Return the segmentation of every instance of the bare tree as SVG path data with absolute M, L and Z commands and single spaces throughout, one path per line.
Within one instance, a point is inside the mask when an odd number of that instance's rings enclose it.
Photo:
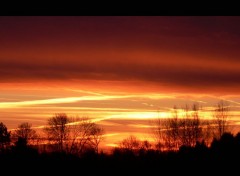
M 172 117 L 165 118 L 161 118 L 159 117 L 155 120 L 153 121 L 152 126 L 153 126 L 152 129 L 153 138 L 155 141 L 155 145 L 156 149 L 160 151 L 163 150 L 167 149 L 168 150 L 173 150 L 177 148 L 178 144 L 178 135 L 179 131 L 178 126 L 178 112 L 176 106 L 174 106 L 174 108 L 172 112 Z
M 178 150 L 181 145 L 189 146 L 193 146 L 197 143 L 195 142 L 199 142 L 204 139 L 203 138 L 203 132 L 199 115 L 199 107 L 197 104 L 193 104 L 192 108 L 191 110 L 187 104 L 183 109 L 178 109 L 175 105 L 172 112 L 172 117 L 169 117 L 165 119 L 161 119 L 159 118 L 155 121 L 154 125 L 154 134 L 157 144 L 162 144 L 161 147 L 162 149 L 173 150 Z M 183 115 L 179 118 L 179 110 L 183 111 Z
M 68 145 L 69 143 L 68 152 L 80 155 L 85 152 L 85 150 L 92 148 L 97 154 L 98 152 L 100 143 L 103 139 L 104 130 L 98 125 L 90 120 L 88 117 L 83 117 L 81 118 L 73 118 L 70 120 L 69 127 L 70 132 L 69 135 L 69 140 Z
M 2 150 L 6 148 L 10 143 L 10 138 L 11 132 L 8 131 L 6 126 L 1 122 L 0 125 L 0 150 Z
M 190 134 L 191 132 L 189 126 L 190 126 L 189 107 L 187 104 L 184 109 L 183 107 L 182 110 L 184 111 L 184 115 L 183 116 L 180 120 L 179 125 L 180 130 L 179 131 L 179 138 L 180 144 L 178 145 L 182 146 L 182 145 L 186 146 L 190 146 L 191 134 Z
M 133 135 L 129 135 L 129 136 L 121 141 L 120 140 L 119 147 L 120 149 L 124 151 L 130 151 L 136 154 L 139 154 L 151 149 L 152 148 L 152 144 L 147 140 L 141 140 L 137 138 L 137 137 Z
M 187 104 L 183 110 L 185 112 L 179 123 L 179 135 L 180 145 L 191 146 L 195 146 L 198 141 L 199 143 L 202 139 L 203 141 L 203 134 L 202 127 L 199 115 L 199 107 L 197 104 L 193 104 L 191 111 L 190 110 L 189 106 Z
M 53 143 L 57 145 L 57 150 L 63 151 L 64 149 L 64 144 L 66 141 L 69 134 L 69 129 L 67 125 L 67 123 L 70 121 L 65 113 L 57 113 L 59 114 L 55 114 L 52 118 L 48 119 L 48 123 L 44 130 L 46 133 L 48 137 L 49 141 L 53 141 Z
M 163 140 L 164 136 L 163 138 L 164 132 L 163 134 L 164 126 L 164 119 L 158 118 L 157 119 L 153 121 L 153 126 L 152 130 L 153 138 L 155 141 L 155 146 L 157 150 L 161 151 L 163 146 Z
M 217 127 L 216 134 L 215 133 L 216 138 L 220 139 L 223 134 L 224 133 L 228 131 L 229 130 L 228 127 L 229 123 L 228 125 L 229 110 L 229 106 L 228 103 L 222 100 L 218 102 L 217 107 L 214 112 L 215 122 Z
M 21 138 L 22 141 L 23 139 L 26 143 L 27 146 L 29 143 L 35 141 L 33 140 L 37 140 L 38 134 L 37 136 L 36 130 L 32 129 L 32 125 L 26 122 L 22 123 L 21 123 L 15 131 L 13 131 L 13 139 L 14 137 L 16 141 L 17 140 Z
M 178 110 L 176 106 L 174 106 L 172 114 L 172 117 L 167 119 L 164 125 L 165 125 L 166 130 L 165 133 L 165 146 L 166 146 L 168 150 L 174 150 L 178 149 L 179 143 L 179 119 Z
M 213 138 L 214 130 L 213 125 L 214 127 L 214 122 L 212 120 L 206 119 L 208 120 L 202 120 L 201 126 L 202 128 L 202 135 L 203 135 L 202 139 L 207 146 L 210 146 L 211 143 Z
M 101 141 L 102 143 L 104 131 L 103 128 L 102 128 L 96 124 L 94 123 L 92 126 L 90 133 L 91 137 L 89 138 L 91 139 L 90 142 L 92 144 L 90 144 L 94 149 L 97 154 L 99 151 L 99 145 Z
M 141 145 L 140 148 L 144 150 L 148 150 L 151 149 L 152 145 L 151 144 L 148 140 L 143 140 L 145 141 L 141 141 Z
M 65 114 L 54 114 L 56 115 L 48 120 L 48 124 L 45 128 L 44 130 L 46 133 L 50 142 L 57 145 L 57 149 L 61 151 L 65 151 L 69 153 L 80 155 L 86 151 L 90 149 L 95 151 L 97 153 L 99 149 L 99 145 L 102 140 L 103 140 L 103 135 L 104 131 L 100 126 L 93 122 L 87 117 L 77 118 L 70 118 Z
M 200 142 L 203 138 L 203 133 L 200 119 L 199 114 L 199 105 L 197 104 L 193 104 L 192 111 L 193 111 L 192 114 L 192 120 L 193 136 L 193 144 L 194 142 L 193 146 L 194 144 L 195 146 L 196 142 Z
M 167 118 L 163 119 L 159 118 L 154 122 L 153 130 L 154 138 L 156 142 L 156 146 L 158 146 L 158 150 L 164 149 L 171 150 L 178 150 L 180 146 L 184 145 L 185 146 L 193 147 L 198 143 L 205 142 L 208 146 L 215 135 L 219 140 L 223 133 L 228 132 L 228 117 L 229 107 L 227 103 L 223 101 L 220 101 L 217 106 L 214 112 L 215 121 L 207 120 L 202 120 L 199 114 L 200 108 L 198 104 L 193 104 L 191 108 L 187 105 L 181 109 L 177 109 L 176 106 L 173 109 L 172 117 Z M 181 116 L 178 115 L 179 110 L 183 112 Z M 212 136 L 212 130 L 215 133 Z
M 136 150 L 140 148 L 140 142 L 139 138 L 138 140 L 136 136 L 132 135 L 130 135 L 130 136 L 126 138 L 121 141 L 119 147 L 120 145 L 120 148 L 132 151 Z

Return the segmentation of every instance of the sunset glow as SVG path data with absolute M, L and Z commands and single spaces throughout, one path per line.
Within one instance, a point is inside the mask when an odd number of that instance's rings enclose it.
M 172 116 L 172 111 L 174 106 L 181 108 L 187 105 L 191 106 L 195 103 L 201 107 L 199 114 L 204 119 L 213 119 L 213 112 L 219 100 L 223 100 L 229 103 L 229 119 L 235 130 L 239 128 L 240 120 L 240 17 L 208 16 L 185 17 L 165 16 L 99 16 L 35 16 L 0 16 L 0 121 L 6 124 L 9 129 L 14 129 L 22 122 L 30 122 L 36 130 L 43 128 L 49 118 L 58 113 L 65 113 L 71 117 L 89 117 L 92 121 L 101 125 L 105 129 L 103 147 L 114 147 L 124 138 L 132 134 L 142 139 L 152 140 L 151 134 L 152 120 L 159 118 L 168 118 Z

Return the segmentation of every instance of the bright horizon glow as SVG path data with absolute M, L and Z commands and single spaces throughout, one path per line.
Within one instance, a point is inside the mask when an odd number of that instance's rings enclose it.
M 20 122 L 28 122 L 32 123 L 34 129 L 41 131 L 46 125 L 47 119 L 51 117 L 56 113 L 65 113 L 70 117 L 89 117 L 90 121 L 97 123 L 105 129 L 104 140 L 101 145 L 102 148 L 107 149 L 110 147 L 116 147 L 122 139 L 126 138 L 129 135 L 134 135 L 142 140 L 146 139 L 153 142 L 151 131 L 153 124 L 151 123 L 154 119 L 161 118 L 172 118 L 173 106 L 177 104 L 177 108 L 184 108 L 187 103 L 191 109 L 192 104 L 195 103 L 199 104 L 203 108 L 199 110 L 199 115 L 202 120 L 213 119 L 213 111 L 217 102 L 222 99 L 231 103 L 230 108 L 230 115 L 231 125 L 239 125 L 239 117 L 238 119 L 240 107 L 238 101 L 230 99 L 235 96 L 226 97 L 224 96 L 220 97 L 197 94 L 187 94 L 173 93 L 170 95 L 161 93 L 147 92 L 135 94 L 122 93 L 117 91 L 108 93 L 99 91 L 96 94 L 93 87 L 92 90 L 87 91 L 74 89 L 74 93 L 77 95 L 80 91 L 81 96 L 76 96 L 67 97 L 69 90 L 63 93 L 66 97 L 56 98 L 27 100 L 28 96 L 24 96 L 25 101 L 16 101 L 0 102 L 0 113 L 2 117 L 9 115 L 10 118 L 2 119 L 9 127 L 10 130 L 14 130 Z M 31 91 L 32 96 L 45 89 L 40 87 L 36 90 Z M 178 110 L 179 117 L 184 116 L 185 112 L 184 111 Z M 19 118 L 13 118 L 16 114 L 20 114 Z M 49 87 L 48 90 L 52 91 L 53 88 Z M 72 91 L 69 95 L 73 95 Z M 130 131 L 127 134 L 126 131 Z M 51 95 L 55 96 L 54 93 Z

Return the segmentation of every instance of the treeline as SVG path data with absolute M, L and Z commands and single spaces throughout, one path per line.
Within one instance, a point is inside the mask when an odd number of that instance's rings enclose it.
M 132 150 L 147 149 L 154 149 L 160 151 L 178 151 L 180 147 L 184 146 L 187 147 L 193 147 L 197 144 L 202 143 L 208 147 L 209 147 L 212 141 L 216 139 L 220 139 L 223 134 L 227 132 L 231 132 L 231 127 L 229 123 L 229 106 L 225 101 L 220 101 L 217 105 L 212 111 L 212 116 L 207 119 L 201 117 L 200 112 L 201 108 L 198 104 L 194 104 L 191 106 L 187 105 L 181 108 L 174 107 L 172 111 L 172 116 L 167 118 L 158 118 L 151 122 L 152 130 L 150 136 L 154 141 L 150 143 L 147 139 L 142 141 L 135 136 L 131 135 L 125 139 L 120 142 L 118 146 L 122 149 Z
M 86 152 L 82 155 L 80 157 L 73 154 L 69 154 L 65 152 L 56 152 L 40 153 L 32 148 L 13 148 L 7 152 L 1 153 L 0 158 L 1 170 L 3 170 L 10 166 L 13 170 L 7 168 L 7 172 L 20 172 L 23 170 L 33 169 L 39 174 L 76 174 L 77 171 L 81 175 L 143 175 L 147 175 L 152 174 L 156 175 L 175 174 L 181 175 L 206 174 L 230 174 L 238 172 L 238 160 L 240 156 L 240 132 L 235 135 L 229 133 L 224 133 L 220 139 L 214 139 L 209 147 L 202 143 L 198 143 L 193 147 L 181 146 L 178 151 L 161 151 L 153 149 L 140 148 L 135 150 L 119 148 L 115 148 L 110 154 L 91 152 Z
M 98 153 L 99 147 L 99 143 L 102 141 L 104 132 L 100 126 L 93 122 L 87 117 L 79 118 L 69 118 L 65 113 L 59 113 L 48 119 L 47 124 L 41 130 L 42 134 L 33 129 L 31 124 L 27 122 L 19 125 L 15 130 L 9 131 L 5 125 L 1 121 L 0 126 L 0 153 L 8 152 L 10 150 L 19 150 L 34 149 L 38 152 L 42 153 L 57 152 L 63 153 L 72 154 L 79 156 L 86 152 L 90 151 Z
M 152 173 L 168 172 L 170 174 L 176 171 L 180 173 L 189 174 L 188 167 L 193 168 L 199 171 L 208 169 L 216 171 L 220 168 L 224 170 L 234 167 L 234 161 L 240 157 L 240 132 L 236 134 L 232 134 L 228 124 L 229 112 L 229 107 L 225 102 L 221 101 L 213 112 L 213 118 L 210 120 L 202 119 L 199 114 L 199 108 L 196 104 L 179 109 L 174 107 L 171 118 L 153 120 L 151 137 L 153 137 L 154 143 L 147 140 L 140 140 L 135 136 L 131 135 L 119 142 L 119 146 L 112 150 L 110 154 L 99 151 L 99 144 L 103 141 L 104 129 L 94 122 L 87 118 L 70 118 L 65 114 L 56 114 L 47 120 L 47 124 L 41 129 L 42 133 L 40 134 L 32 128 L 31 124 L 27 123 L 20 124 L 15 130 L 9 131 L 3 123 L 0 123 L 0 162 L 9 165 L 21 167 L 26 164 L 37 168 L 40 164 L 43 169 L 49 168 L 55 173 L 65 171 L 70 172 L 77 168 L 91 175 L 95 175 L 100 173 L 116 175 L 116 172 L 109 172 L 109 170 L 113 170 L 117 171 L 117 175 L 142 174 L 143 172 Z
M 172 117 L 165 118 L 159 118 L 151 122 L 152 127 L 152 131 L 149 135 L 155 142 L 149 142 L 148 140 L 140 141 L 137 137 L 132 135 L 120 141 L 117 148 L 124 150 L 152 149 L 160 151 L 178 151 L 180 147 L 184 146 L 189 147 L 193 147 L 198 143 L 204 143 L 208 148 L 214 139 L 220 139 L 225 132 L 230 132 L 229 123 L 229 107 L 227 103 L 221 100 L 213 111 L 212 118 L 210 119 L 203 119 L 199 114 L 200 108 L 197 104 L 193 104 L 191 107 L 187 105 L 185 107 L 181 108 L 174 107 L 172 111 Z M 86 117 L 78 118 L 69 117 L 63 113 L 59 113 L 48 119 L 46 125 L 42 127 L 37 131 L 33 129 L 31 124 L 27 122 L 21 124 L 14 130 L 8 131 L 6 126 L 2 123 L 0 123 L 0 152 L 11 147 L 19 148 L 30 147 L 37 149 L 40 152 L 63 152 L 79 156 L 88 151 L 99 153 L 99 144 L 103 141 L 104 129 Z

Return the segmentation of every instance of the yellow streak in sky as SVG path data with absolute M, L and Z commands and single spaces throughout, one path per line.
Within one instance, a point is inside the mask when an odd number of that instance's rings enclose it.
M 126 113 L 121 113 L 113 115 L 111 115 L 108 117 L 114 118 L 129 119 L 151 119 L 158 118 L 158 116 L 156 112 L 128 112 Z
M 29 106 L 52 104 L 71 103 L 77 102 L 80 101 L 93 101 L 110 100 L 115 99 L 134 98 L 132 97 L 141 98 L 159 99 L 168 98 L 174 98 L 174 96 L 168 96 L 159 94 L 155 94 L 127 95 L 104 95 L 98 93 L 90 92 L 87 93 L 95 94 L 96 95 L 89 96 L 73 97 L 55 98 L 50 99 L 34 100 L 24 101 L 6 102 L 0 102 L 0 109 L 3 108 L 14 108 L 28 106 Z M 80 90 L 81 92 L 83 91 L 81 90 Z
M 39 105 L 44 104 L 53 104 L 68 103 L 72 103 L 80 101 L 86 101 L 90 100 L 97 101 L 103 100 L 118 99 L 123 98 L 127 98 L 130 96 L 84 96 L 80 97 L 75 97 L 57 98 L 52 99 L 36 100 L 27 101 L 11 102 L 1 102 L 0 104 L 0 108 L 9 108 L 23 106 Z
M 121 135 L 121 133 L 107 133 L 109 134 L 104 134 L 103 137 L 107 137 L 112 136 Z
M 226 101 L 240 105 L 240 103 L 239 102 L 227 99 L 223 99 Z
M 105 144 L 105 147 L 115 148 L 119 146 L 119 144 L 111 143 L 107 143 L 109 144 Z
M 140 128 L 154 128 L 152 127 L 154 126 L 150 125 L 136 124 L 132 124 L 128 125 L 128 126 Z

